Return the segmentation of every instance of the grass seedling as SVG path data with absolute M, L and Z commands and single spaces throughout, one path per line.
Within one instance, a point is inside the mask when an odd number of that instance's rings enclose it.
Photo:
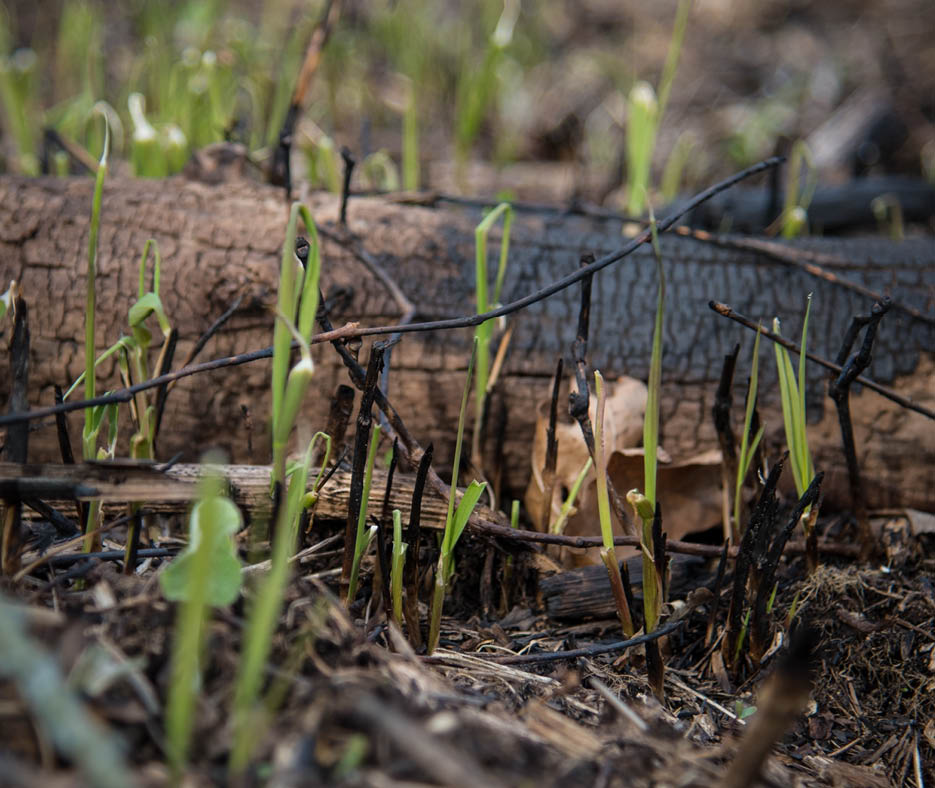
M 320 265 L 320 253 L 316 227 L 306 206 L 296 201 L 291 208 L 282 254 L 277 306 L 277 312 L 288 319 L 276 321 L 273 340 L 272 403 L 273 457 L 272 485 L 284 482 L 286 444 L 297 414 L 301 396 L 296 400 L 297 389 L 293 389 L 293 399 L 288 410 L 283 408 L 287 390 L 287 375 L 297 374 L 296 384 L 300 376 L 309 380 L 313 370 L 311 357 L 303 355 L 302 367 L 297 367 L 288 373 L 291 350 L 291 323 L 298 309 L 298 342 L 307 344 L 311 335 L 318 306 Z M 303 269 L 295 255 L 295 245 L 297 222 L 300 214 L 310 236 L 307 269 Z
M 805 376 L 807 332 L 811 303 L 811 294 L 809 294 L 802 329 L 801 343 L 797 381 L 794 373 L 788 350 L 777 343 L 774 343 L 780 388 L 785 432 L 796 490 L 800 497 L 805 493 L 815 474 L 806 434 Z M 773 332 L 780 334 L 780 321 L 776 317 L 773 322 Z
M 131 138 L 131 153 L 130 160 L 134 175 L 141 177 L 163 177 L 168 173 L 166 158 L 156 130 L 145 116 L 145 99 L 141 93 L 131 93 L 128 99 L 128 107 L 133 127 Z
M 562 534 L 566 524 L 585 478 L 594 464 L 590 455 L 581 470 L 578 474 L 567 496 L 562 505 L 559 516 L 550 528 L 550 532 L 554 534 Z
M 368 535 L 365 527 L 368 501 L 372 479 L 372 472 L 381 434 L 381 426 L 377 423 L 373 428 L 370 438 L 364 476 L 363 491 L 357 525 L 355 547 L 346 603 L 349 607 L 356 595 L 358 586 L 360 563 L 368 545 Z
M 184 771 L 200 686 L 200 665 L 204 644 L 209 606 L 225 606 L 236 600 L 240 592 L 241 569 L 231 537 L 242 527 L 243 521 L 239 508 L 223 494 L 223 478 L 209 469 L 202 480 L 200 497 L 192 510 L 189 522 L 189 543 L 184 553 L 175 558 L 159 579 L 164 593 L 169 600 L 181 600 L 174 630 L 170 683 L 166 711 L 166 748 L 173 779 L 177 785 Z
M 392 617 L 395 624 L 399 627 L 402 619 L 402 594 L 403 580 L 402 575 L 407 547 L 407 543 L 403 542 L 402 534 L 401 513 L 399 509 L 394 509 L 392 513 L 393 525 L 393 541 L 391 565 L 391 581 Z
M 596 468 L 596 484 L 599 519 L 603 545 L 600 554 L 608 573 L 620 622 L 624 633 L 627 638 L 633 637 L 635 630 L 625 591 L 615 550 L 608 489 L 607 485 L 604 434 L 604 416 L 606 397 L 603 379 L 599 371 L 595 371 L 595 390 L 597 402 L 597 413 L 593 428 L 594 434 L 594 457 Z
M 294 550 L 299 520 L 303 506 L 307 502 L 306 491 L 309 467 L 319 433 L 315 434 L 301 461 L 290 476 L 288 491 L 278 513 L 270 570 L 262 580 L 248 612 L 233 702 L 234 722 L 234 737 L 228 769 L 233 776 L 242 774 L 249 761 L 253 746 L 257 739 L 256 723 L 262 720 L 263 710 L 257 708 L 257 700 L 262 683 L 265 666 L 281 611 L 289 572 L 288 561 Z
M 508 261 L 510 231 L 514 212 L 508 203 L 501 203 L 488 213 L 475 229 L 476 314 L 481 314 L 490 310 L 491 304 L 499 301 Z M 471 462 L 479 472 L 482 468 L 481 445 L 483 417 L 490 371 L 490 345 L 493 333 L 494 321 L 488 320 L 475 328 L 477 355 L 475 373 L 475 423 L 472 439 Z M 503 227 L 498 268 L 493 293 L 493 299 L 489 299 L 487 259 L 487 242 L 490 229 L 502 215 Z
M 750 433 L 757 394 L 758 380 L 758 352 L 761 333 L 758 329 L 754 345 L 750 379 L 748 387 L 743 428 L 742 432 L 734 494 L 734 511 L 732 531 L 732 540 L 735 544 L 739 544 L 741 535 L 740 520 L 742 501 L 742 489 L 753 458 L 764 433 L 764 425 L 761 425 L 755 436 L 751 439 Z
M 39 175 L 39 163 L 35 150 L 34 124 L 37 114 L 35 80 L 38 62 L 37 53 L 31 49 L 23 48 L 17 50 L 8 56 L 0 55 L 0 100 L 3 106 L 7 134 L 14 140 L 17 154 L 13 160 L 18 171 L 27 175 Z
M 817 186 L 817 171 L 813 164 L 811 152 L 804 140 L 798 140 L 793 146 L 790 154 L 783 212 L 780 218 L 783 238 L 795 238 L 807 230 L 807 211 Z M 799 185 L 801 169 L 804 163 L 806 171 L 806 182 L 800 193 Z
M 504 9 L 490 38 L 481 64 L 477 71 L 473 71 L 467 62 L 462 63 L 456 91 L 455 124 L 455 152 L 457 181 L 463 185 L 464 169 L 470 152 L 489 106 L 495 97 L 499 67 L 505 51 L 512 41 L 514 28 L 520 12 L 520 0 L 504 0 Z M 471 56 L 469 51 L 464 60 Z
M 677 11 L 671 40 L 660 83 L 658 100 L 652 86 L 644 81 L 637 82 L 630 91 L 627 102 L 628 110 L 626 146 L 628 203 L 627 211 L 630 216 L 640 216 L 648 201 L 650 169 L 658 131 L 675 77 L 691 5 L 690 0 L 680 0 Z
M 658 554 L 663 545 L 654 535 L 655 520 L 659 515 L 656 498 L 662 355 L 662 339 L 665 293 L 665 279 L 655 219 L 650 206 L 650 224 L 652 235 L 652 243 L 659 281 L 643 434 L 644 462 L 644 495 L 633 489 L 627 495 L 627 499 L 642 522 L 641 548 L 644 619 L 644 631 L 648 634 L 657 628 L 664 596 L 664 557 Z M 664 668 L 656 642 L 647 643 L 647 665 L 651 683 L 656 695 L 661 697 L 663 692 Z
M 457 490 L 466 412 L 474 364 L 478 351 L 479 339 L 475 336 L 473 349 L 469 363 L 461 402 L 446 521 L 436 572 L 431 612 L 429 637 L 427 650 L 429 654 L 433 653 L 439 642 L 441 616 L 444 600 L 454 569 L 454 549 L 486 485 L 473 479 L 455 509 L 455 501 Z
M 105 122 L 105 140 L 95 179 L 89 233 L 86 305 L 85 348 L 85 370 L 84 395 L 85 399 L 93 399 L 96 395 L 95 364 L 95 330 L 97 257 L 103 187 L 106 176 L 109 151 L 109 128 Z M 103 413 L 98 408 L 85 410 L 85 419 L 82 437 L 83 457 L 86 461 L 96 459 L 96 443 Z M 92 501 L 87 509 L 86 533 L 96 530 L 98 517 L 100 512 L 100 502 Z M 89 536 L 85 542 L 85 552 L 91 552 L 100 543 L 100 537 Z M 116 431 L 116 417 L 112 421 L 112 429 Z

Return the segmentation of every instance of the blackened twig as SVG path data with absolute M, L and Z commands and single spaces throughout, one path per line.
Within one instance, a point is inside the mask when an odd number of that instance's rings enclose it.
M 734 569 L 733 586 L 728 617 L 727 634 L 722 643 L 722 653 L 726 664 L 733 667 L 743 624 L 743 610 L 745 605 L 747 579 L 756 557 L 755 553 L 757 537 L 761 530 L 771 531 L 778 511 L 778 501 L 775 495 L 775 490 L 785 462 L 787 453 L 772 468 L 745 530 L 738 551 Z
M 358 415 L 349 498 L 341 579 L 342 595 L 346 594 L 349 587 L 356 542 L 356 530 L 361 508 L 364 504 L 362 500 L 363 496 L 364 479 L 372 421 L 372 407 L 377 390 L 376 385 L 382 361 L 383 349 L 381 343 L 375 343 L 371 349 L 369 362 L 363 389 L 363 394 Z
M 874 543 L 866 513 L 865 496 L 861 481 L 849 404 L 850 386 L 871 363 L 873 341 L 880 322 L 892 305 L 887 298 L 873 305 L 870 316 L 854 316 L 838 358 L 839 364 L 846 357 L 861 327 L 866 327 L 863 342 L 859 350 L 844 363 L 840 375 L 829 385 L 829 395 L 836 405 L 841 432 L 843 449 L 848 470 L 849 484 L 855 515 L 857 519 L 863 558 L 868 557 L 872 551 Z
M 392 519 L 389 507 L 393 481 L 398 457 L 398 438 L 393 441 L 391 457 L 383 499 L 380 517 L 377 521 L 378 555 L 378 564 L 382 586 L 382 593 L 384 605 L 384 611 L 388 621 L 391 617 L 393 609 L 390 582 L 390 556 L 392 549 Z M 390 541 L 386 539 L 387 530 L 390 534 Z
M 345 145 L 341 150 L 341 155 L 344 166 L 344 170 L 339 217 L 340 225 L 347 227 L 347 207 L 350 195 L 350 187 L 352 174 L 356 161 L 351 152 Z
M 74 464 L 74 457 L 69 436 L 67 419 L 65 413 L 61 412 L 55 414 L 57 432 L 59 445 L 63 463 L 69 465 Z M 54 400 L 57 405 L 63 404 L 64 400 L 62 388 L 57 383 L 54 387 Z
M 552 500 L 554 493 L 556 478 L 558 443 L 556 436 L 556 431 L 558 396 L 561 383 L 563 368 L 563 360 L 560 355 L 557 360 L 553 383 L 549 415 L 549 422 L 546 435 L 547 441 L 546 452 L 542 475 L 544 494 L 541 510 L 539 516 L 539 530 L 543 532 L 549 531 L 551 518 Z
M 633 536 L 636 532 L 636 528 L 627 515 L 623 501 L 617 492 L 606 468 L 599 468 L 595 459 L 595 444 L 592 425 L 589 412 L 589 394 L 587 352 L 593 274 L 582 278 L 581 301 L 576 338 L 572 347 L 577 390 L 569 393 L 569 412 L 579 425 L 590 456 L 594 462 L 594 473 L 605 473 L 608 494 L 613 509 L 624 530 Z M 581 271 L 593 265 L 593 255 L 586 254 L 581 257 Z
M 27 303 L 14 289 L 12 298 L 13 328 L 9 341 L 10 361 L 10 411 L 24 411 L 28 409 L 29 346 L 30 340 Z M 11 574 L 19 568 L 20 554 L 25 544 L 26 534 L 22 524 L 22 499 L 9 497 L 2 516 L 2 534 L 0 538 L 0 573 Z M 28 423 L 17 423 L 8 429 L 5 449 L 7 458 L 16 463 L 27 462 L 29 429 Z
M 409 523 L 406 536 L 407 548 L 404 569 L 404 580 L 405 592 L 404 615 L 410 642 L 415 649 L 421 648 L 422 640 L 418 606 L 420 527 L 421 508 L 425 484 L 434 451 L 433 444 L 429 443 L 422 456 L 413 489 Z
M 637 636 L 626 640 L 605 644 L 598 644 L 571 650 L 533 654 L 497 656 L 490 657 L 482 654 L 474 654 L 473 657 L 501 665 L 525 665 L 596 656 L 624 651 L 668 635 L 680 627 L 687 619 L 683 619 L 667 623 L 650 633 Z M 443 655 L 422 658 L 423 662 L 429 664 L 444 664 L 451 659 Z
M 712 310 L 721 315 L 737 322 L 754 331 L 759 330 L 762 336 L 784 347 L 791 352 L 799 354 L 801 349 L 789 340 L 765 329 L 760 325 L 732 309 L 729 305 L 714 301 L 710 301 L 709 306 Z M 915 411 L 928 418 L 935 420 L 935 412 L 899 394 L 893 390 L 860 375 L 854 380 L 905 408 Z M 805 353 L 807 359 L 839 375 L 843 371 L 841 366 L 826 360 L 809 351 Z M 4 422 L 0 418 L 0 426 Z

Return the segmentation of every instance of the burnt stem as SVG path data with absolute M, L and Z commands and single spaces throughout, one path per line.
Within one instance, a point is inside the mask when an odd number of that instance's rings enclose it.
M 785 527 L 775 535 L 759 570 L 759 584 L 756 590 L 750 624 L 750 653 L 754 663 L 758 665 L 771 644 L 770 620 L 767 610 L 768 601 L 772 594 L 776 571 L 785 545 L 806 509 L 818 501 L 824 473 L 819 471 L 799 500 Z
M 344 444 L 348 427 L 353 410 L 355 394 L 353 388 L 344 384 L 339 384 L 332 398 L 327 421 L 326 432 L 332 439 L 332 452 L 337 456 Z M 317 455 L 314 462 L 315 466 L 319 464 L 325 450 L 323 445 L 320 450 L 316 450 Z
M 433 454 L 433 444 L 429 443 L 421 459 L 414 484 L 410 513 L 410 519 L 406 534 L 407 548 L 403 573 L 405 590 L 404 611 L 409 639 L 414 649 L 420 649 L 423 642 L 418 607 L 419 558 L 420 536 L 420 522 L 422 502 L 425 484 Z
M 842 372 L 829 384 L 829 395 L 836 405 L 842 440 L 842 445 L 848 470 L 849 486 L 858 527 L 862 559 L 868 558 L 874 546 L 866 511 L 865 499 L 861 483 L 849 403 L 850 387 L 869 365 L 872 358 L 872 347 L 880 321 L 892 306 L 888 298 L 874 304 L 870 316 L 854 316 L 838 356 L 838 363 L 842 363 Z M 862 327 L 866 328 L 860 349 L 843 364 L 842 359 L 847 356 Z
M 722 490 L 722 512 L 723 532 L 725 540 L 731 537 L 732 533 L 730 524 L 731 516 L 731 480 L 736 477 L 737 462 L 735 437 L 730 422 L 730 413 L 732 405 L 732 385 L 740 346 L 737 342 L 731 352 L 724 357 L 719 384 L 716 392 L 712 415 L 719 444 L 722 454 L 721 474 Z
M 163 376 L 169 372 L 173 361 L 178 339 L 178 330 L 173 327 L 167 337 L 159 358 L 159 362 L 155 376 L 159 377 Z M 156 452 L 156 445 L 165 409 L 170 384 L 166 383 L 158 387 L 156 401 L 156 415 L 152 439 L 154 457 Z
M 577 390 L 569 393 L 569 413 L 578 423 L 590 455 L 593 461 L 595 456 L 595 447 L 593 431 L 589 413 L 589 395 L 587 353 L 593 275 L 588 275 L 581 280 L 581 301 L 576 338 L 572 347 L 572 354 L 575 366 L 575 374 Z M 623 501 L 617 492 L 606 469 L 598 468 L 595 461 L 594 472 L 607 474 L 607 488 L 612 507 L 617 517 L 629 535 L 636 535 L 636 527 L 629 521 Z M 594 256 L 589 253 L 581 256 L 582 268 L 594 263 Z
M 752 566 L 756 558 L 755 549 L 758 533 L 762 529 L 772 530 L 778 507 L 778 500 L 775 495 L 776 486 L 781 474 L 786 454 L 772 468 L 760 497 L 751 515 L 750 521 L 743 535 L 735 563 L 732 592 L 727 624 L 727 634 L 723 641 L 722 652 L 726 664 L 730 666 L 734 665 L 738 642 L 743 628 L 743 615 L 746 597 L 746 583 Z
M 717 616 L 719 611 L 721 594 L 726 568 L 729 549 L 729 543 L 725 540 L 722 550 L 717 569 L 717 573 L 713 591 L 713 599 L 711 603 L 711 608 L 708 619 L 704 643 L 706 648 L 709 646 L 713 639 Z
M 10 362 L 10 393 L 9 412 L 22 412 L 28 410 L 29 347 L 30 341 L 27 304 L 23 298 L 14 292 L 12 304 L 14 314 L 12 331 L 9 342 Z M 22 499 L 18 497 L 14 500 L 8 499 L 3 516 L 2 536 L 0 540 L 0 574 L 11 574 L 19 568 L 20 555 L 25 543 L 26 534 L 22 522 Z M 23 463 L 27 462 L 29 429 L 28 421 L 10 425 L 7 431 L 5 449 L 6 458 L 11 462 Z
M 539 519 L 539 531 L 548 532 L 550 525 L 552 502 L 555 486 L 557 461 L 558 441 L 556 437 L 557 408 L 559 391 L 563 370 L 563 360 L 560 356 L 557 360 L 553 383 L 549 417 L 549 423 L 546 434 L 547 440 L 546 454 L 543 469 L 544 496 Z
M 350 194 L 350 187 L 352 175 L 356 161 L 348 147 L 343 146 L 341 150 L 341 155 L 344 165 L 339 221 L 342 226 L 347 226 L 347 206 Z
M 370 355 L 357 422 L 349 497 L 348 514 L 346 523 L 344 552 L 342 566 L 341 583 L 342 595 L 346 595 L 349 586 L 355 548 L 357 524 L 362 504 L 364 480 L 369 441 L 372 424 L 372 408 L 377 387 L 377 380 L 382 364 L 383 350 L 382 343 L 374 343 Z
M 382 582 L 384 609 L 388 621 L 392 613 L 392 603 L 390 579 L 390 559 L 392 548 L 392 518 L 390 508 L 390 498 L 397 460 L 398 439 L 394 439 L 381 511 L 381 515 L 377 523 L 378 527 L 378 558 L 380 575 Z M 389 539 L 385 536 L 389 531 Z

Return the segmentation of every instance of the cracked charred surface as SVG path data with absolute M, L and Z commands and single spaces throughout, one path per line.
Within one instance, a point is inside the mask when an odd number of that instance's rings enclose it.
M 175 359 L 182 360 L 198 336 L 240 295 L 242 307 L 202 355 L 216 357 L 257 349 L 270 343 L 280 247 L 289 210 L 278 190 L 246 182 L 213 186 L 177 178 L 164 181 L 111 180 L 105 185 L 100 238 L 97 343 L 103 349 L 126 331 L 126 315 L 136 290 L 138 259 L 147 238 L 156 238 L 162 257 L 162 300 L 181 337 Z M 745 333 L 708 310 L 707 301 L 715 298 L 764 323 L 779 314 L 788 336 L 798 336 L 807 293 L 814 292 L 809 347 L 832 359 L 852 314 L 868 312 L 870 300 L 754 253 L 720 248 L 669 235 L 661 239 L 667 279 L 662 419 L 664 447 L 678 457 L 717 445 L 710 414 L 723 356 Z M 18 279 L 33 316 L 31 405 L 52 404 L 52 384 L 68 385 L 82 370 L 85 274 L 92 181 L 0 177 L 0 279 Z M 473 312 L 474 230 L 479 213 L 400 205 L 388 200 L 355 198 L 349 206 L 349 229 L 416 305 L 418 321 L 457 316 Z M 171 394 L 158 449 L 163 458 L 182 450 L 190 460 L 212 445 L 226 449 L 234 462 L 266 461 L 269 361 L 184 379 Z M 527 480 L 536 401 L 546 396 L 556 354 L 567 354 L 575 332 L 579 293 L 576 286 L 512 317 L 515 330 L 502 379 L 490 403 L 492 418 L 505 418 L 502 429 L 505 477 L 508 486 L 518 490 Z M 935 424 L 868 391 L 853 397 L 853 411 L 870 504 L 935 509 Z M 463 329 L 406 336 L 394 352 L 389 394 L 411 431 L 424 445 L 433 440 L 440 459 L 451 450 L 471 331 Z M 655 266 L 647 249 L 616 263 L 594 279 L 589 360 L 606 375 L 647 376 L 656 288 Z M 602 255 L 621 246 L 620 222 L 575 216 L 520 215 L 514 224 L 504 300 L 522 296 L 574 270 L 583 251 Z M 935 241 L 810 240 L 793 246 L 836 255 L 847 263 L 834 272 L 935 315 Z M 882 323 L 869 375 L 930 407 L 935 406 L 935 328 L 895 311 Z M 332 316 L 336 326 L 349 319 L 372 325 L 396 322 L 401 311 L 392 298 L 347 246 L 323 237 L 322 287 L 326 295 L 343 291 L 349 295 Z M 848 487 L 832 408 L 824 403 L 824 375 L 811 367 L 810 406 L 823 421 L 812 430 L 817 466 L 829 472 L 828 491 L 840 501 Z M 347 375 L 330 346 L 316 347 L 317 387 L 306 411 L 307 429 L 324 425 L 332 391 Z M 783 439 L 772 353 L 762 359 L 761 407 L 772 452 Z M 319 225 L 334 229 L 339 205 L 330 195 L 313 195 L 307 201 Z M 30 457 L 37 460 L 57 458 L 54 427 L 33 433 Z M 250 407 L 257 427 L 254 456 L 249 456 L 241 405 Z M 734 405 L 738 419 L 750 344 L 745 342 Z M 104 387 L 119 386 L 113 365 L 99 368 Z M 8 358 L 0 358 L 0 378 L 6 378 Z

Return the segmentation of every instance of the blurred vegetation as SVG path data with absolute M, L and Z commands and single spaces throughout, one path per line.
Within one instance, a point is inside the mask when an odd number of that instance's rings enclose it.
M 103 142 L 100 122 L 92 122 L 94 107 L 107 115 L 114 134 L 113 156 L 130 162 L 136 175 L 160 175 L 179 171 L 193 149 L 222 140 L 243 142 L 262 162 L 281 127 L 309 38 L 324 9 L 324 2 L 204 0 L 109 3 L 98 0 L 54 3 L 9 2 L 0 9 L 0 171 L 38 174 L 44 129 L 53 129 L 88 152 L 89 160 L 99 157 Z M 460 169 L 482 144 L 481 156 L 501 165 L 519 156 L 527 143 L 519 118 L 530 115 L 529 82 L 554 53 L 556 18 L 564 13 L 556 2 L 521 11 L 519 0 L 479 0 L 471 4 L 409 0 L 342 3 L 342 16 L 328 43 L 295 142 L 306 154 L 311 177 L 334 189 L 338 139 L 358 152 L 383 154 L 366 172 L 375 186 L 400 183 L 409 189 L 420 184 L 419 161 L 429 156 L 457 161 Z M 581 56 L 624 96 L 639 76 L 626 58 L 600 47 Z M 611 126 L 590 131 L 591 163 L 610 164 L 610 151 L 619 146 L 620 128 Z M 64 175 L 77 169 L 60 151 L 45 163 L 48 170 Z

